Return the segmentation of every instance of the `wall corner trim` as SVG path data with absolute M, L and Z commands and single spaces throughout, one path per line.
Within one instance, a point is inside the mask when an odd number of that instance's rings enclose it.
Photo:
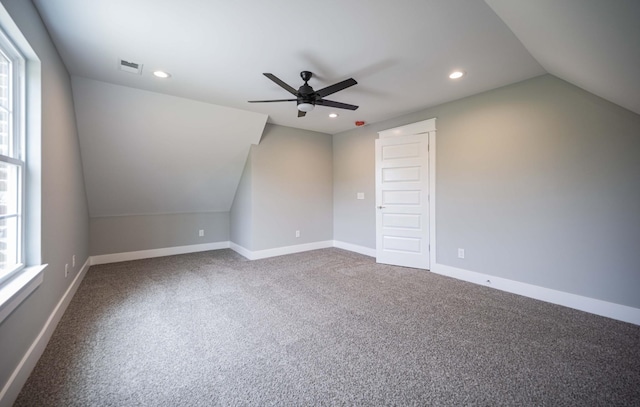
M 253 256 L 252 254 L 253 252 L 233 242 L 230 242 L 230 249 L 231 249 L 242 256 L 250 260 L 253 260 Z
M 0 406 L 10 406 L 14 403 L 32 371 L 43 353 L 54 331 L 81 283 L 89 268 L 90 264 L 90 259 L 88 258 L 72 282 L 51 313 L 38 335 L 25 354 L 5 385 L 0 392 Z
M 630 323 L 640 326 L 640 309 L 583 296 L 516 281 L 436 263 L 430 271 L 435 273 L 480 285 L 486 286 L 515 294 L 550 303 Z

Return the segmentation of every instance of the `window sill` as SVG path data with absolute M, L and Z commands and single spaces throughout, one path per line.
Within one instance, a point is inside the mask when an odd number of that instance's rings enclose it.
M 22 270 L 14 277 L 3 285 L 0 289 L 0 324 L 43 282 L 43 271 L 48 264 L 29 267 L 26 267 Z

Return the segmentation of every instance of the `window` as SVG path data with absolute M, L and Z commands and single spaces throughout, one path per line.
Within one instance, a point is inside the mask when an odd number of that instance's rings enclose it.
M 25 172 L 24 145 L 24 121 L 23 117 L 24 107 L 24 59 L 4 33 L 0 31 L 0 282 L 7 279 L 24 266 L 23 248 L 23 231 L 24 227 L 23 204 L 24 176 Z

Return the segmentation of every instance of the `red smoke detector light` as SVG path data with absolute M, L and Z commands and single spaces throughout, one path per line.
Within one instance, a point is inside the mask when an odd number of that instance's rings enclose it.
M 357 126 L 361 126 L 365 125 L 365 122 L 363 121 L 356 121 L 355 124 Z

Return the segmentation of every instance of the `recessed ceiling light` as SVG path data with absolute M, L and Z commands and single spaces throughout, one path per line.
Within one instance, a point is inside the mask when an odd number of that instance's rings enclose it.
M 453 79 L 457 79 L 460 78 L 466 74 L 462 71 L 453 71 L 449 76 L 449 78 Z
M 334 118 L 338 117 L 338 114 L 336 113 L 330 113 L 329 116 L 330 118 Z
M 169 73 L 162 71 L 158 70 L 153 72 L 153 75 L 159 78 L 169 78 L 171 75 Z

